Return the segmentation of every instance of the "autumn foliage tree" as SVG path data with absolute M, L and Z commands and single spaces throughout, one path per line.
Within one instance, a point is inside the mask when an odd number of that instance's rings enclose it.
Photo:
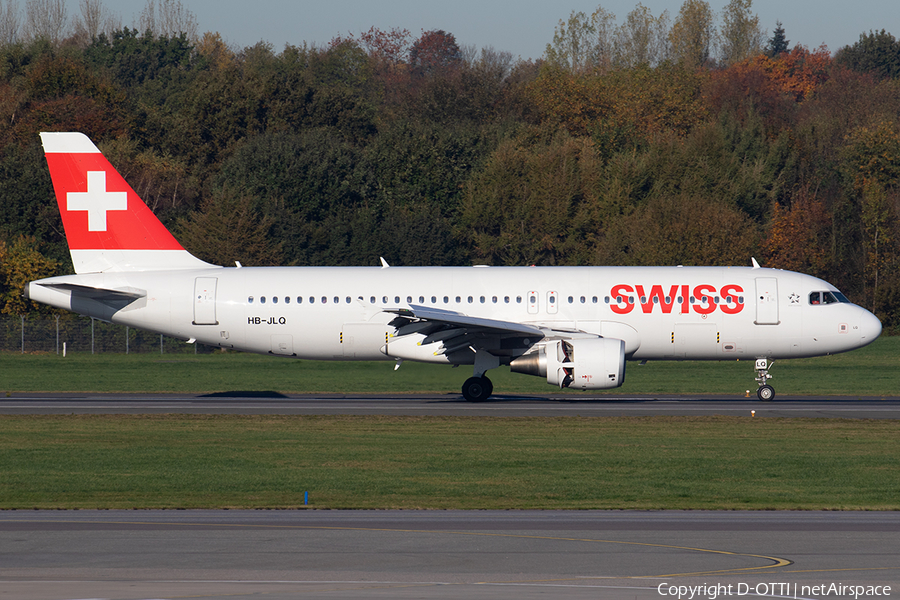
M 20 235 L 8 242 L 0 239 L 0 311 L 4 314 L 22 315 L 38 311 L 46 312 L 50 309 L 44 305 L 40 305 L 24 297 L 24 289 L 30 281 L 56 275 L 59 264 L 55 261 L 44 256 L 39 250 L 40 242 L 33 237 Z
M 790 206 L 786 208 L 777 203 L 773 207 L 773 212 L 768 234 L 761 244 L 762 257 L 765 266 L 802 272 L 823 277 L 828 273 L 829 265 L 831 238 L 831 217 L 823 202 L 812 197 L 807 188 L 796 195 Z
M 857 128 L 848 136 L 845 150 L 847 174 L 852 180 L 859 206 L 865 252 L 865 271 L 870 288 L 872 310 L 880 310 L 886 277 L 894 279 L 887 285 L 900 287 L 895 274 L 900 261 L 900 188 L 900 125 L 891 121 L 880 121 L 869 126 Z
M 668 35 L 672 59 L 679 62 L 690 68 L 696 68 L 707 64 L 713 56 L 717 36 L 714 21 L 714 14 L 708 2 L 701 0 L 686 0 L 683 4 Z
M 420 75 L 427 75 L 434 74 L 459 67 L 462 63 L 462 53 L 453 35 L 442 30 L 432 30 L 423 33 L 420 38 L 412 45 L 409 54 L 409 62 L 414 73 Z
M 874 308 L 888 328 L 900 329 L 900 126 L 900 79 L 893 74 L 896 40 L 886 32 L 865 34 L 833 59 L 827 49 L 791 48 L 777 28 L 768 52 L 751 0 L 731 0 L 716 14 L 705 0 L 683 0 L 678 13 L 655 15 L 639 3 L 620 19 L 601 6 L 559 22 L 542 60 L 518 60 L 501 49 L 464 47 L 447 30 L 424 31 L 416 38 L 403 28 L 372 29 L 319 46 L 304 43 L 277 48 L 264 40 L 241 49 L 227 45 L 217 33 L 187 32 L 195 21 L 176 0 L 152 0 L 143 20 L 122 29 L 84 23 L 97 37 L 65 31 L 59 44 L 26 38 L 7 2 L 0 2 L 0 226 L 5 256 L 27 256 L 26 247 L 70 270 L 68 252 L 37 132 L 72 128 L 87 133 L 185 246 L 212 262 L 230 264 L 374 265 L 382 255 L 393 264 L 747 264 L 754 254 L 768 265 L 816 273 L 836 285 L 854 301 Z M 102 17 L 99 0 L 80 4 Z

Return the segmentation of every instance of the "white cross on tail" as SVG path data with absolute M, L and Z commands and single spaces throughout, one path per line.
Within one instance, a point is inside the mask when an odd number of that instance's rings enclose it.
M 106 171 L 87 171 L 87 192 L 67 192 L 67 211 L 88 211 L 88 231 L 107 231 L 107 211 L 114 210 L 127 210 L 127 192 L 106 192 Z

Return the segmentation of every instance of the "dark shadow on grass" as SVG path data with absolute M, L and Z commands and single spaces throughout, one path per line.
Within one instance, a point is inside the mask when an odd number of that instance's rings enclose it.
M 285 398 L 285 399 L 289 397 L 277 391 L 244 391 L 236 390 L 234 391 L 229 391 L 206 394 L 197 396 L 201 398 Z

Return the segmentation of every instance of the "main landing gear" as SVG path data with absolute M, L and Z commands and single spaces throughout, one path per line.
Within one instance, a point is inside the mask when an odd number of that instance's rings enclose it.
M 759 401 L 772 401 L 776 395 L 773 387 L 766 382 L 773 377 L 767 370 L 774 362 L 769 364 L 766 358 L 756 359 L 756 366 L 757 376 L 755 379 L 759 384 L 757 394 Z
M 484 375 L 488 370 L 499 366 L 500 362 L 497 357 L 483 350 L 476 350 L 473 376 L 465 381 L 462 388 L 462 393 L 465 399 L 470 402 L 481 402 L 487 400 L 493 392 L 493 383 Z
M 481 402 L 487 400 L 493 392 L 493 383 L 484 375 L 477 377 L 471 377 L 464 382 L 462 389 L 462 393 L 465 399 L 470 402 Z

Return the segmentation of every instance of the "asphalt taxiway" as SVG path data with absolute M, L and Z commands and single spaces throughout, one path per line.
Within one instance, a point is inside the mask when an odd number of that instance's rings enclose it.
M 820 593 L 831 585 L 886 591 L 881 597 L 900 594 L 900 563 L 897 559 L 900 513 L 736 512 L 526 511 L 0 511 L 0 596 L 19 600 L 93 598 L 141 599 L 154 598 L 451 598 L 484 599 L 511 598 L 632 599 L 689 597 L 678 591 L 703 585 L 706 599 L 715 585 L 718 597 L 817 598 L 854 597 L 846 594 Z
M 541 417 L 552 416 L 646 416 L 657 415 L 690 416 L 712 415 L 811 418 L 900 419 L 900 396 L 878 397 L 848 397 L 782 396 L 771 402 L 760 402 L 754 397 L 688 396 L 680 395 L 632 396 L 551 394 L 544 396 L 520 396 L 498 395 L 483 403 L 468 403 L 458 394 L 365 395 L 311 394 L 286 395 L 275 392 L 245 392 L 238 391 L 214 394 L 109 394 L 85 393 L 11 393 L 0 400 L 0 414 L 199 414 L 368 415 Z

